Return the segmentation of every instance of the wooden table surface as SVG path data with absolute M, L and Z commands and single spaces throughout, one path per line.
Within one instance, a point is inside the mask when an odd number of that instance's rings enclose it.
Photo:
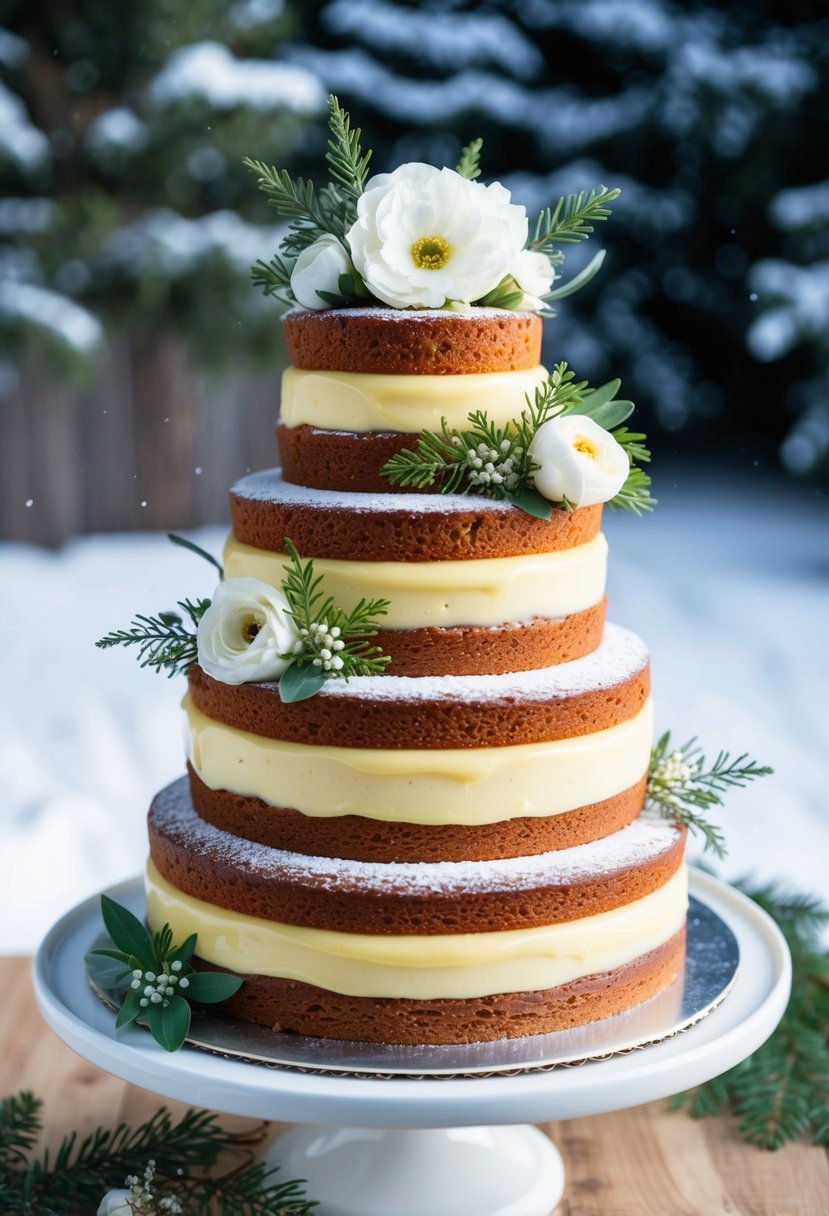
M 776 1153 L 765 1153 L 741 1142 L 730 1119 L 693 1120 L 683 1113 L 669 1111 L 665 1102 L 657 1102 L 624 1111 L 543 1126 L 564 1154 L 568 1185 L 557 1216 L 827 1216 L 829 1212 L 829 1162 L 822 1148 L 795 1143 Z M 163 1103 L 180 1112 L 184 1107 L 127 1084 L 86 1063 L 61 1043 L 39 1018 L 32 994 L 29 959 L 0 959 L 0 1097 L 28 1088 L 45 1101 L 45 1145 L 54 1146 L 67 1131 L 75 1129 L 82 1135 L 96 1125 L 143 1121 Z M 243 1119 L 227 1120 L 236 1129 L 245 1126 Z M 434 1216 L 451 1216 L 450 1206 Z

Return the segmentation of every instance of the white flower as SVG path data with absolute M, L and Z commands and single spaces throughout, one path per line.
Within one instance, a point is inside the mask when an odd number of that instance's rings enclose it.
M 108 1191 L 104 1196 L 97 1210 L 97 1216 L 134 1216 L 134 1208 L 131 1202 L 133 1195 L 131 1190 L 121 1188 Z
M 296 652 L 301 646 L 287 611 L 288 603 L 282 592 L 255 578 L 229 578 L 218 586 L 209 607 L 199 622 L 197 633 L 198 661 L 207 674 L 224 683 L 235 685 L 278 678 L 290 661 L 280 656 Z
M 607 502 L 615 496 L 623 486 L 629 471 L 629 459 L 624 449 L 610 434 L 589 417 L 573 414 L 552 418 L 541 425 L 530 444 L 529 453 L 539 467 L 533 476 L 536 489 L 550 501 L 559 502 L 565 498 L 575 507 Z
M 519 287 L 525 294 L 519 306 L 523 310 L 539 311 L 545 307 L 543 296 L 551 289 L 555 276 L 555 270 L 548 257 L 543 253 L 523 248 L 510 264 L 509 273 Z
M 298 303 L 306 309 L 321 310 L 332 307 L 316 294 L 321 291 L 339 294 L 339 275 L 353 273 L 354 268 L 342 243 L 333 235 L 327 233 L 299 253 L 291 273 L 291 288 Z
M 511 203 L 509 191 L 497 183 L 486 186 L 464 178 L 454 170 L 409 162 L 390 173 L 371 177 L 357 205 L 358 218 L 347 235 L 354 264 L 373 294 L 392 307 L 442 307 L 446 301 L 472 302 L 483 297 L 502 280 L 527 240 L 526 209 Z

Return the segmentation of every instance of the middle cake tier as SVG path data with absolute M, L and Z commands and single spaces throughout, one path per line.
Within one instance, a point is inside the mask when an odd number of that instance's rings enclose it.
M 186 704 L 192 796 L 198 815 L 217 827 L 256 842 L 301 853 L 376 861 L 478 860 L 525 855 L 569 847 L 613 833 L 635 818 L 643 804 L 652 735 L 648 654 L 639 637 L 610 624 L 598 649 L 579 660 L 517 675 L 419 677 L 376 676 L 329 682 L 316 696 L 301 702 L 283 703 L 276 683 L 225 685 L 193 666 Z
M 391 658 L 390 673 L 405 676 L 496 674 L 536 669 L 577 659 L 598 647 L 604 623 L 607 544 L 601 530 L 601 506 L 593 506 L 573 511 L 555 510 L 549 520 L 536 518 L 508 503 L 474 496 L 410 494 L 374 495 L 310 489 L 285 482 L 277 469 L 247 476 L 233 487 L 230 496 L 233 531 L 224 553 L 225 572 L 229 577 L 250 576 L 279 587 L 285 576 L 287 537 L 324 578 L 324 589 L 347 611 L 362 597 L 389 599 L 388 613 L 382 618 L 378 643 Z

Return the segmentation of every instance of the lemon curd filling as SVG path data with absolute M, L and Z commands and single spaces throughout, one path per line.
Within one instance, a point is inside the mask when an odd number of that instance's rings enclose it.
M 682 927 L 687 907 L 687 869 L 684 862 L 667 883 L 647 896 L 603 913 L 553 925 L 497 932 L 427 935 L 370 935 L 287 925 L 224 909 L 185 894 L 167 882 L 150 860 L 146 873 L 147 921 L 154 932 L 169 922 L 176 941 L 197 932 L 199 958 L 241 974 L 273 976 L 312 984 L 326 990 L 354 996 L 427 999 L 479 997 L 496 993 L 545 990 L 590 974 L 601 973 L 626 964 L 667 942 Z
M 343 610 L 350 611 L 361 598 L 386 598 L 391 601 L 381 626 L 390 629 L 465 626 L 493 626 L 504 623 L 565 616 L 588 609 L 603 600 L 606 576 L 607 542 L 601 533 L 585 544 L 561 551 L 512 557 L 432 562 L 377 562 L 314 558 L 314 573 L 324 577 L 323 589 Z M 284 580 L 287 555 L 261 549 L 239 542 L 232 533 L 224 549 L 224 566 L 226 577 L 252 576 L 278 588 Z
M 322 818 L 351 814 L 388 822 L 474 825 L 500 822 L 523 816 L 550 816 L 601 801 L 635 785 L 648 769 L 654 713 L 649 699 L 636 716 L 608 729 L 576 737 L 538 743 L 489 748 L 445 749 L 369 749 L 301 744 L 262 737 L 216 721 L 197 708 L 188 693 L 182 704 L 187 717 L 191 764 L 204 784 Z
M 474 410 L 484 410 L 493 424 L 501 426 L 519 417 L 526 404 L 527 395 L 532 399 L 536 388 L 547 379 L 547 370 L 540 365 L 532 369 L 518 371 L 453 375 L 393 375 L 305 370 L 289 367 L 282 376 L 281 422 L 288 427 L 307 425 L 323 429 L 358 432 L 418 432 L 423 429 L 440 431 L 443 417 L 451 428 L 468 429 L 468 414 Z

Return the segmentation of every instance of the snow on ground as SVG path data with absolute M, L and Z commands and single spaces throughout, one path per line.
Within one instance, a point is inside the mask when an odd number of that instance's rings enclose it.
M 829 854 L 829 722 L 825 710 L 829 657 L 825 634 L 829 616 L 829 511 L 822 500 L 783 486 L 711 475 L 710 485 L 700 485 L 699 470 L 659 476 L 660 507 L 651 519 L 609 518 L 611 618 L 642 633 L 652 651 L 658 730 L 671 728 L 679 742 L 696 733 L 708 752 L 745 750 L 776 769 L 775 775 L 730 796 L 724 815 L 731 853 L 720 872 L 731 878 L 751 871 L 765 878 L 783 877 L 799 888 L 826 892 L 826 858 Z M 133 613 L 168 608 L 181 596 L 209 595 L 213 585 L 210 567 L 152 533 L 81 538 L 56 554 L 12 543 L 0 547 L 0 663 L 0 767 L 5 785 L 0 815 L 0 952 L 32 951 L 53 919 L 74 902 L 109 883 L 138 872 L 145 856 L 144 815 L 153 792 L 182 772 L 182 731 L 178 706 L 184 685 L 140 670 L 128 650 L 97 651 L 92 643 L 106 631 L 127 624 Z M 202 546 L 219 553 L 223 532 L 215 528 L 194 534 Z

